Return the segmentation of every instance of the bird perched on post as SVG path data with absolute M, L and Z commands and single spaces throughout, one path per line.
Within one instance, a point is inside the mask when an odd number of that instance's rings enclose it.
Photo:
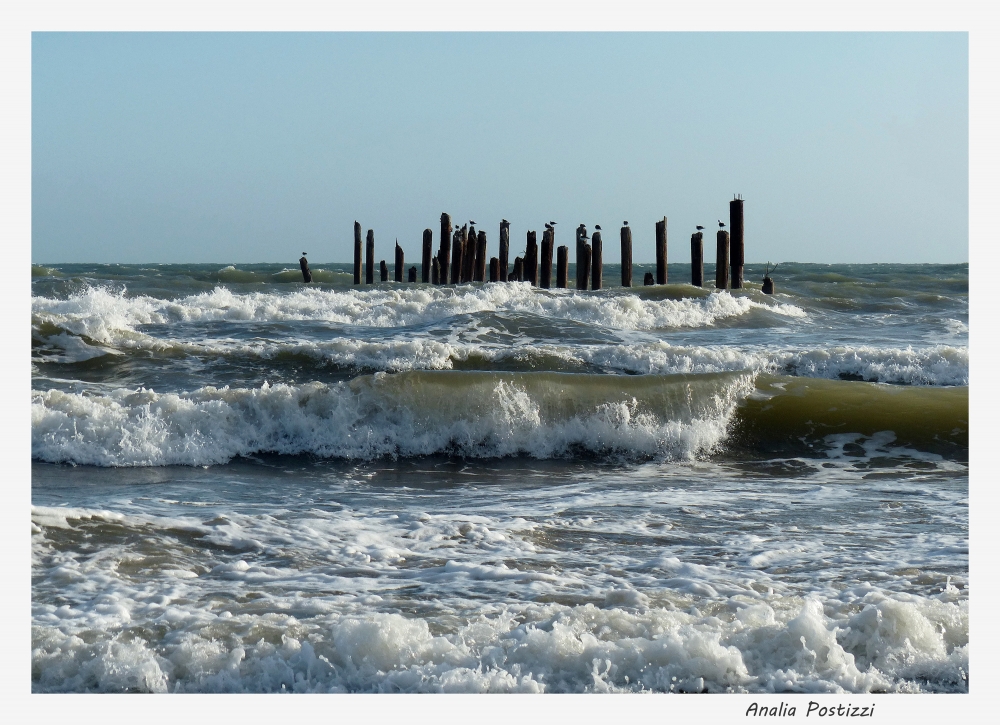
M 595 225 L 595 230 L 601 230 L 601 226 L 598 224 L 599 225 Z
M 627 221 L 623 221 L 623 226 L 628 226 L 629 224 L 629 222 Z
M 549 223 L 545 223 L 544 227 L 547 229 L 551 229 L 553 228 L 551 224 Z
M 501 223 L 504 224 L 509 224 L 508 220 L 504 219 L 502 219 Z
M 726 225 L 725 223 L 720 220 L 718 220 L 719 227 L 720 229 L 725 227 Z
M 553 226 L 556 225 L 557 222 L 553 221 L 550 221 L 549 224 Z
M 696 229 L 697 231 L 701 231 L 705 228 L 704 227 L 700 225 L 696 225 Z
M 470 226 L 474 226 L 476 223 L 475 221 L 471 220 L 470 219 L 469 224 Z

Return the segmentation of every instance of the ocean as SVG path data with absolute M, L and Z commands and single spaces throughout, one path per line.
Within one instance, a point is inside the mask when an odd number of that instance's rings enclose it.
M 779 265 L 774 296 L 760 293 L 763 265 L 746 265 L 747 289 L 724 291 L 690 286 L 690 265 L 670 264 L 668 285 L 622 289 L 618 265 L 605 265 L 603 291 L 541 290 L 522 282 L 438 286 L 389 282 L 353 287 L 350 264 L 313 264 L 313 284 L 304 285 L 294 264 L 54 265 L 32 266 L 32 691 L 43 692 L 479 692 L 843 693 L 968 691 L 968 265 Z M 655 267 L 635 264 L 634 280 Z

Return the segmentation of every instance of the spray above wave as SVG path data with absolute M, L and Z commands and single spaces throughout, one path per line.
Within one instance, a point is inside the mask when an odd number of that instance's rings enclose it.
M 47 323 L 105 344 L 120 341 L 140 325 L 198 321 L 254 321 L 265 322 L 311 320 L 371 327 L 396 327 L 431 323 L 458 315 L 492 311 L 534 313 L 551 319 L 570 320 L 617 329 L 650 329 L 712 326 L 716 321 L 760 310 L 787 317 L 803 317 L 806 313 L 792 305 L 759 303 L 747 297 L 734 297 L 728 294 L 710 294 L 678 299 L 645 299 L 629 294 L 600 293 L 581 295 L 568 290 L 538 290 L 525 283 L 449 288 L 435 287 L 337 290 L 310 288 L 282 294 L 263 292 L 239 294 L 221 286 L 205 293 L 169 300 L 113 292 L 103 287 L 93 287 L 64 299 L 34 297 L 32 301 L 33 325 Z
M 752 375 L 610 377 L 593 375 L 412 372 L 393 375 L 362 376 L 347 383 L 264 386 L 256 390 L 205 388 L 182 395 L 122 390 L 108 396 L 92 396 L 51 390 L 32 394 L 32 454 L 36 460 L 110 466 L 215 464 L 260 452 L 360 459 L 447 453 L 470 457 L 492 457 L 521 454 L 542 458 L 563 456 L 579 450 L 639 457 L 692 457 L 719 444 L 738 399 L 752 390 Z

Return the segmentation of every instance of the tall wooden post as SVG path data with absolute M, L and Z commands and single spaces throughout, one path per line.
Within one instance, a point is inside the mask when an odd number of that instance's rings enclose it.
M 691 285 L 699 287 L 703 286 L 704 276 L 704 266 L 703 261 L 704 257 L 703 240 L 703 232 L 697 232 L 691 235 L 691 254 L 692 274 Z
M 621 263 L 622 287 L 632 287 L 632 241 L 631 228 L 624 225 L 621 229 Z
M 717 234 L 716 288 L 720 289 L 727 289 L 729 285 L 729 262 L 730 236 L 727 231 L 720 229 Z
M 353 268 L 354 276 L 354 285 L 361 285 L 362 261 L 362 249 L 361 226 L 356 220 L 354 223 L 354 264 Z
M 567 288 L 568 278 L 568 248 L 565 244 L 557 248 L 557 288 Z
M 729 203 L 730 209 L 730 230 L 731 236 L 730 247 L 731 289 L 743 288 L 744 251 L 744 211 L 742 198 L 736 198 Z
M 476 261 L 476 267 L 474 277 L 474 281 L 484 282 L 485 278 L 487 255 L 487 239 L 485 231 L 479 230 L 477 238 Z
M 408 271 L 408 283 L 416 283 L 417 279 L 417 271 L 416 266 L 412 266 Z
M 464 245 L 468 233 L 467 226 L 463 225 L 462 229 L 457 229 L 454 236 L 451 262 L 450 279 L 452 283 L 457 284 L 461 282 L 463 262 Z
M 509 236 L 509 229 L 510 225 L 507 220 L 502 220 L 500 226 L 499 251 L 498 262 L 499 268 L 497 281 L 507 281 L 508 277 Z
M 553 242 L 551 229 L 546 229 L 543 233 L 541 248 L 541 258 L 539 286 L 544 289 L 549 289 L 551 286 Z
M 538 286 L 538 248 L 535 231 L 528 231 L 526 237 L 526 248 L 522 266 L 523 272 L 523 279 L 529 282 L 534 286 Z
M 663 219 L 656 222 L 656 284 L 667 284 L 667 217 L 663 217 Z
M 380 278 L 382 282 L 388 282 L 388 269 L 385 260 L 380 260 Z
M 586 289 L 589 280 L 583 277 L 582 260 L 583 252 L 583 248 L 587 234 L 586 226 L 581 223 L 576 230 L 576 289 Z
M 513 280 L 519 282 L 523 281 L 523 261 L 521 257 L 516 257 L 514 262 L 513 269 Z
M 603 246 L 601 232 L 596 230 L 592 236 L 592 272 L 591 289 L 598 290 L 602 288 L 603 284 Z
M 367 230 L 366 247 L 366 284 L 374 284 L 374 234 L 372 229 Z
M 578 276 L 582 284 L 578 289 L 587 290 L 591 272 L 592 250 L 591 245 L 584 242 L 581 248 L 581 254 L 577 264 L 583 268 Z
M 441 213 L 440 224 L 441 229 L 440 236 L 439 261 L 439 271 L 438 284 L 448 284 L 448 266 L 450 259 L 452 234 L 453 230 L 451 216 L 446 213 Z
M 404 258 L 404 253 L 397 240 L 395 246 L 394 282 L 403 282 Z
M 476 237 L 476 231 L 474 227 L 469 227 L 468 231 L 463 238 L 463 254 L 461 280 L 464 284 L 472 282 L 475 265 Z
M 496 257 L 490 257 L 489 276 L 490 274 L 489 281 L 492 282 L 499 282 L 499 259 Z
M 423 231 L 423 240 L 421 270 L 421 282 L 426 283 L 430 282 L 432 247 L 432 230 L 428 228 Z

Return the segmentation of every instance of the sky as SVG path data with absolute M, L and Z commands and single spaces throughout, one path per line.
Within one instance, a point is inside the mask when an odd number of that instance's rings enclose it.
M 397 238 L 410 264 L 419 263 L 422 229 L 431 228 L 437 249 L 440 213 L 448 211 L 456 222 L 477 221 L 495 255 L 500 219 L 511 221 L 511 258 L 524 248 L 525 232 L 557 220 L 556 245 L 571 243 L 578 223 L 604 227 L 606 264 L 619 262 L 618 230 L 624 219 L 631 222 L 635 262 L 653 261 L 655 220 L 667 216 L 670 262 L 690 262 L 689 237 L 699 223 L 713 232 L 735 193 L 745 198 L 746 260 L 752 262 L 968 262 L 968 35 L 959 33 L 535 33 L 34 33 L 32 37 L 32 263 L 294 263 L 304 250 L 314 265 L 352 260 L 354 220 L 375 233 L 376 257 L 391 262 Z M 706 241 L 706 262 L 714 262 L 714 245 Z

